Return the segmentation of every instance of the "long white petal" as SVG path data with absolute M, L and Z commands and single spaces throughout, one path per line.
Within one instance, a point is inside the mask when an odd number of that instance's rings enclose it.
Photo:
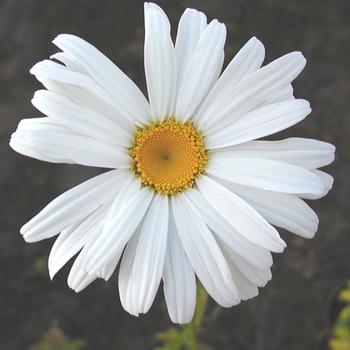
M 38 90 L 34 95 L 32 102 L 37 109 L 48 116 L 60 122 L 65 126 L 75 131 L 79 134 L 95 138 L 101 141 L 124 146 L 129 146 L 131 143 L 132 135 L 105 117 L 87 108 L 78 105 L 65 96 L 52 91 L 42 90 Z
M 215 210 L 212 207 L 202 193 L 195 189 L 190 189 L 184 193 L 185 198 L 195 207 L 196 207 L 201 214 L 203 219 L 207 225 L 220 240 L 226 244 L 229 248 L 248 261 L 257 267 L 262 268 L 267 268 L 271 267 L 273 262 L 270 251 L 260 247 L 252 243 L 243 237 Z
M 147 87 L 151 110 L 153 120 L 162 120 L 167 117 L 173 116 L 176 93 L 176 60 L 174 46 L 170 34 L 170 23 L 164 11 L 157 5 L 153 3 L 144 3 L 145 19 L 145 36 L 144 59 Z
M 184 12 L 180 19 L 177 32 L 175 47 L 175 52 L 177 64 L 177 78 L 178 86 L 180 86 L 183 78 L 184 73 L 188 64 L 189 64 L 190 58 L 194 50 L 197 45 L 199 38 L 201 34 L 207 26 L 207 19 L 204 13 L 196 10 L 187 8 Z
M 239 119 L 247 113 L 255 108 L 273 96 L 279 91 L 291 83 L 299 74 L 306 64 L 306 60 L 300 52 L 292 52 L 276 60 L 253 73 L 232 88 L 229 93 L 225 94 L 211 105 L 203 112 L 199 121 L 199 127 L 206 133 L 214 133 L 226 127 Z
M 299 197 L 312 200 L 321 198 L 328 194 L 328 193 L 332 187 L 334 182 L 334 180 L 332 176 L 320 170 L 312 170 L 312 171 L 324 185 L 324 190 L 323 192 L 319 194 L 309 193 L 303 193 L 299 195 Z
M 119 110 L 115 107 L 115 100 L 110 96 L 88 75 L 75 71 L 55 62 L 48 60 L 44 60 L 39 62 L 31 68 L 30 72 L 36 76 L 36 77 L 48 90 L 57 92 L 68 97 L 74 102 L 88 108 L 109 118 L 114 123 L 128 131 L 133 131 L 133 126 L 132 122 L 122 115 Z
M 320 178 L 311 171 L 294 165 L 279 161 L 266 159 L 245 159 L 241 158 L 233 159 L 217 159 L 213 156 L 208 165 L 206 171 L 212 175 L 230 182 L 259 188 L 272 191 L 285 193 L 296 194 L 308 193 L 318 195 L 324 193 L 324 185 Z
M 98 209 L 87 218 L 82 220 L 80 223 L 73 225 L 62 231 L 52 247 L 48 260 L 49 272 L 51 280 L 59 270 L 92 238 L 96 238 L 98 234 L 103 231 L 102 230 L 106 210 L 104 206 Z
M 189 119 L 206 96 L 218 77 L 222 68 L 224 57 L 224 47 L 226 36 L 226 28 L 224 24 L 220 23 L 214 19 L 201 34 L 197 44 L 189 58 L 181 80 L 178 84 L 178 92 L 175 113 L 176 118 L 185 121 Z
M 205 176 L 201 176 L 196 182 L 199 189 L 212 206 L 213 210 L 215 210 L 239 233 L 246 239 L 262 247 L 275 252 L 282 252 L 286 245 L 284 241 L 280 237 L 278 233 L 268 222 L 264 220 L 262 216 L 257 212 L 243 200 L 221 185 L 217 182 Z
M 245 200 L 253 207 L 269 222 L 274 225 L 288 230 L 305 238 L 312 238 L 317 230 L 319 221 L 315 212 L 302 200 L 296 196 L 268 191 L 241 185 L 228 183 L 225 183 L 225 186 Z
M 227 307 L 231 306 L 239 302 L 239 296 L 225 259 L 213 236 L 198 213 L 191 207 L 187 203 L 181 195 L 172 197 L 172 206 L 174 219 L 181 242 L 188 258 L 193 268 L 204 287 L 215 301 L 222 306 Z
M 167 244 L 168 224 L 169 211 L 168 208 L 168 197 L 160 195 L 155 195 L 142 223 L 139 233 L 132 238 L 137 240 L 136 247 L 134 242 L 130 243 L 135 249 L 125 251 L 121 265 L 126 264 L 130 264 L 133 266 L 121 267 L 119 278 L 119 290 L 130 288 L 133 292 L 131 298 L 125 298 L 126 294 L 121 292 L 122 304 L 125 309 L 133 314 L 146 313 L 151 306 L 155 297 L 162 275 Z M 128 275 L 123 274 L 127 271 Z
M 97 272 L 106 264 L 110 261 L 120 257 L 125 245 L 134 233 L 137 227 L 143 218 L 154 194 L 147 188 L 140 189 L 140 184 L 138 180 L 132 179 L 123 184 L 121 190 L 115 198 L 110 208 L 105 221 L 102 233 L 91 246 L 86 254 L 84 262 L 84 267 L 88 273 L 92 274 Z
M 314 169 L 325 166 L 333 162 L 334 158 L 335 147 L 331 144 L 317 140 L 301 138 L 290 138 L 278 141 L 252 141 L 226 148 L 211 151 L 215 155 L 215 159 L 221 159 L 254 158 L 276 160 L 285 162 L 308 169 Z
M 265 56 L 265 50 L 263 44 L 256 38 L 254 37 L 250 39 L 234 57 L 224 71 L 212 89 L 199 110 L 195 115 L 195 119 L 199 120 L 206 109 L 225 94 L 229 94 L 235 85 L 260 68 Z
M 182 245 L 180 241 L 174 220 L 173 215 L 170 215 L 169 220 L 168 242 L 166 255 L 163 274 L 164 288 L 164 292 L 167 308 L 172 322 L 181 324 L 190 322 L 192 319 L 194 314 L 196 302 L 196 281 L 193 269 L 185 253 Z
M 310 104 L 304 100 L 292 100 L 262 107 L 252 111 L 230 125 L 206 136 L 205 140 L 207 148 L 213 149 L 236 145 L 270 135 L 294 125 L 302 120 L 311 113 Z
M 53 43 L 63 51 L 67 53 L 71 59 L 80 63 L 92 78 L 113 100 L 113 104 L 120 114 L 129 120 L 134 123 L 142 122 L 146 124 L 149 119 L 149 107 L 147 101 L 137 86 L 109 59 L 92 45 L 77 36 L 66 34 L 61 34 L 54 39 Z
M 127 150 L 116 144 L 111 144 L 86 136 L 78 134 L 64 126 L 58 125 L 58 121 L 51 118 L 37 118 L 35 119 L 25 119 L 20 122 L 15 133 L 11 134 L 10 146 L 16 151 L 21 154 L 41 160 L 57 163 L 68 163 L 109 168 L 123 168 L 125 169 L 130 167 L 130 159 Z
M 84 182 L 62 194 L 51 202 L 40 212 L 21 228 L 21 233 L 26 241 L 33 242 L 48 238 L 56 235 L 66 228 L 78 222 L 86 217 L 93 212 L 99 207 L 115 196 L 124 182 L 127 174 L 123 171 L 114 170 L 102 174 Z

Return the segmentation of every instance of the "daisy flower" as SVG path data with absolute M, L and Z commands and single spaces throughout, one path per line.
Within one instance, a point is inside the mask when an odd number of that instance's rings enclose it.
M 214 301 L 224 307 L 229 307 L 258 294 L 258 287 L 263 287 L 271 278 L 272 252 L 281 253 L 286 246 L 274 226 L 285 229 L 306 238 L 314 237 L 318 224 L 317 214 L 303 200 L 321 198 L 331 189 L 333 178 L 319 169 L 334 160 L 334 145 L 312 139 L 290 138 L 278 141 L 256 140 L 285 129 L 303 120 L 311 111 L 309 102 L 293 97 L 292 82 L 304 68 L 306 61 L 301 52 L 291 52 L 262 67 L 265 46 L 256 38 L 251 38 L 235 56 L 222 73 L 226 27 L 216 19 L 208 23 L 205 14 L 188 8 L 180 19 L 174 46 L 171 38 L 169 20 L 161 8 L 154 3 L 145 3 L 145 31 L 144 60 L 148 100 L 134 83 L 115 65 L 91 44 L 73 35 L 61 34 L 52 41 L 61 51 L 36 64 L 30 71 L 47 88 L 35 92 L 32 103 L 45 117 L 21 120 L 9 144 L 15 151 L 34 158 L 55 163 L 71 163 L 111 169 L 67 191 L 51 202 L 20 230 L 26 242 L 34 242 L 59 235 L 52 248 L 48 264 L 51 279 L 73 256 L 77 255 L 68 277 L 68 285 L 78 293 L 97 278 L 109 279 L 119 263 L 118 283 L 120 299 L 125 310 L 134 315 L 147 312 L 152 304 L 161 281 L 170 318 L 175 323 L 186 323 L 192 319 L 196 301 L 196 276 Z

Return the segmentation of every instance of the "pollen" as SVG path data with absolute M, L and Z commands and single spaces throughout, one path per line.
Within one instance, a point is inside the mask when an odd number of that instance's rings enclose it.
M 157 192 L 166 195 L 173 195 L 183 191 L 194 186 L 195 178 L 204 171 L 208 158 L 208 153 L 205 148 L 202 134 L 189 122 L 183 123 L 171 118 L 164 121 L 151 124 L 137 130 L 135 134 L 134 144 L 130 151 L 133 161 L 132 168 L 144 186 L 150 186 Z

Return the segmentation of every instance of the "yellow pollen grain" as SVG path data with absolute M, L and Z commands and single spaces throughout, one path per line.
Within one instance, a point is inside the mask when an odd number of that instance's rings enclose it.
M 205 148 L 202 135 L 194 127 L 190 122 L 182 123 L 170 118 L 162 122 L 154 123 L 137 130 L 135 134 L 134 145 L 130 150 L 130 154 L 133 159 L 133 169 L 143 185 L 152 187 L 157 192 L 167 195 L 172 195 L 190 188 L 194 185 L 195 178 L 203 172 L 208 159 L 208 154 Z

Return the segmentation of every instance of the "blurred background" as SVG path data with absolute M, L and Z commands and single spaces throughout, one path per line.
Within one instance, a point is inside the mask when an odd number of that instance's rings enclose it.
M 62 192 L 99 173 L 100 169 L 40 162 L 17 154 L 8 147 L 8 142 L 20 119 L 40 115 L 30 104 L 33 92 L 41 86 L 28 71 L 33 64 L 55 52 L 55 48 L 50 42 L 58 34 L 64 32 L 81 36 L 95 45 L 108 56 L 145 91 L 145 81 L 143 67 L 143 1 L 135 0 L 0 0 L 0 168 L 0 348 L 8 350 L 76 350 L 153 349 L 160 344 L 154 335 L 171 327 L 161 291 L 149 313 L 139 318 L 132 317 L 123 310 L 118 297 L 116 275 L 107 283 L 99 280 L 78 295 L 65 284 L 70 264 L 61 271 L 52 283 L 48 278 L 47 259 L 53 239 L 35 244 L 25 244 L 19 233 L 20 227 L 50 201 Z M 289 247 L 283 255 L 275 255 L 272 280 L 260 293 L 259 297 L 229 309 L 220 308 L 210 301 L 203 324 L 204 330 L 200 336 L 212 349 L 259 350 L 329 350 L 329 341 L 341 304 L 336 296 L 350 278 L 350 189 L 349 185 L 350 167 L 350 27 L 349 23 L 350 5 L 349 0 L 263 0 L 170 0 L 158 1 L 170 18 L 175 35 L 178 18 L 186 7 L 193 7 L 206 13 L 209 20 L 217 18 L 227 25 L 226 63 L 253 34 L 261 39 L 266 46 L 267 62 L 289 51 L 301 50 L 308 59 L 308 66 L 294 84 L 296 96 L 310 100 L 314 113 L 306 120 L 274 138 L 297 136 L 315 138 L 330 142 L 337 146 L 336 162 L 327 169 L 335 178 L 335 186 L 327 197 L 311 204 L 320 217 L 320 228 L 315 238 L 309 241 L 285 232 L 281 232 Z M 60 345 L 56 347 L 50 346 L 50 337 L 57 338 Z

